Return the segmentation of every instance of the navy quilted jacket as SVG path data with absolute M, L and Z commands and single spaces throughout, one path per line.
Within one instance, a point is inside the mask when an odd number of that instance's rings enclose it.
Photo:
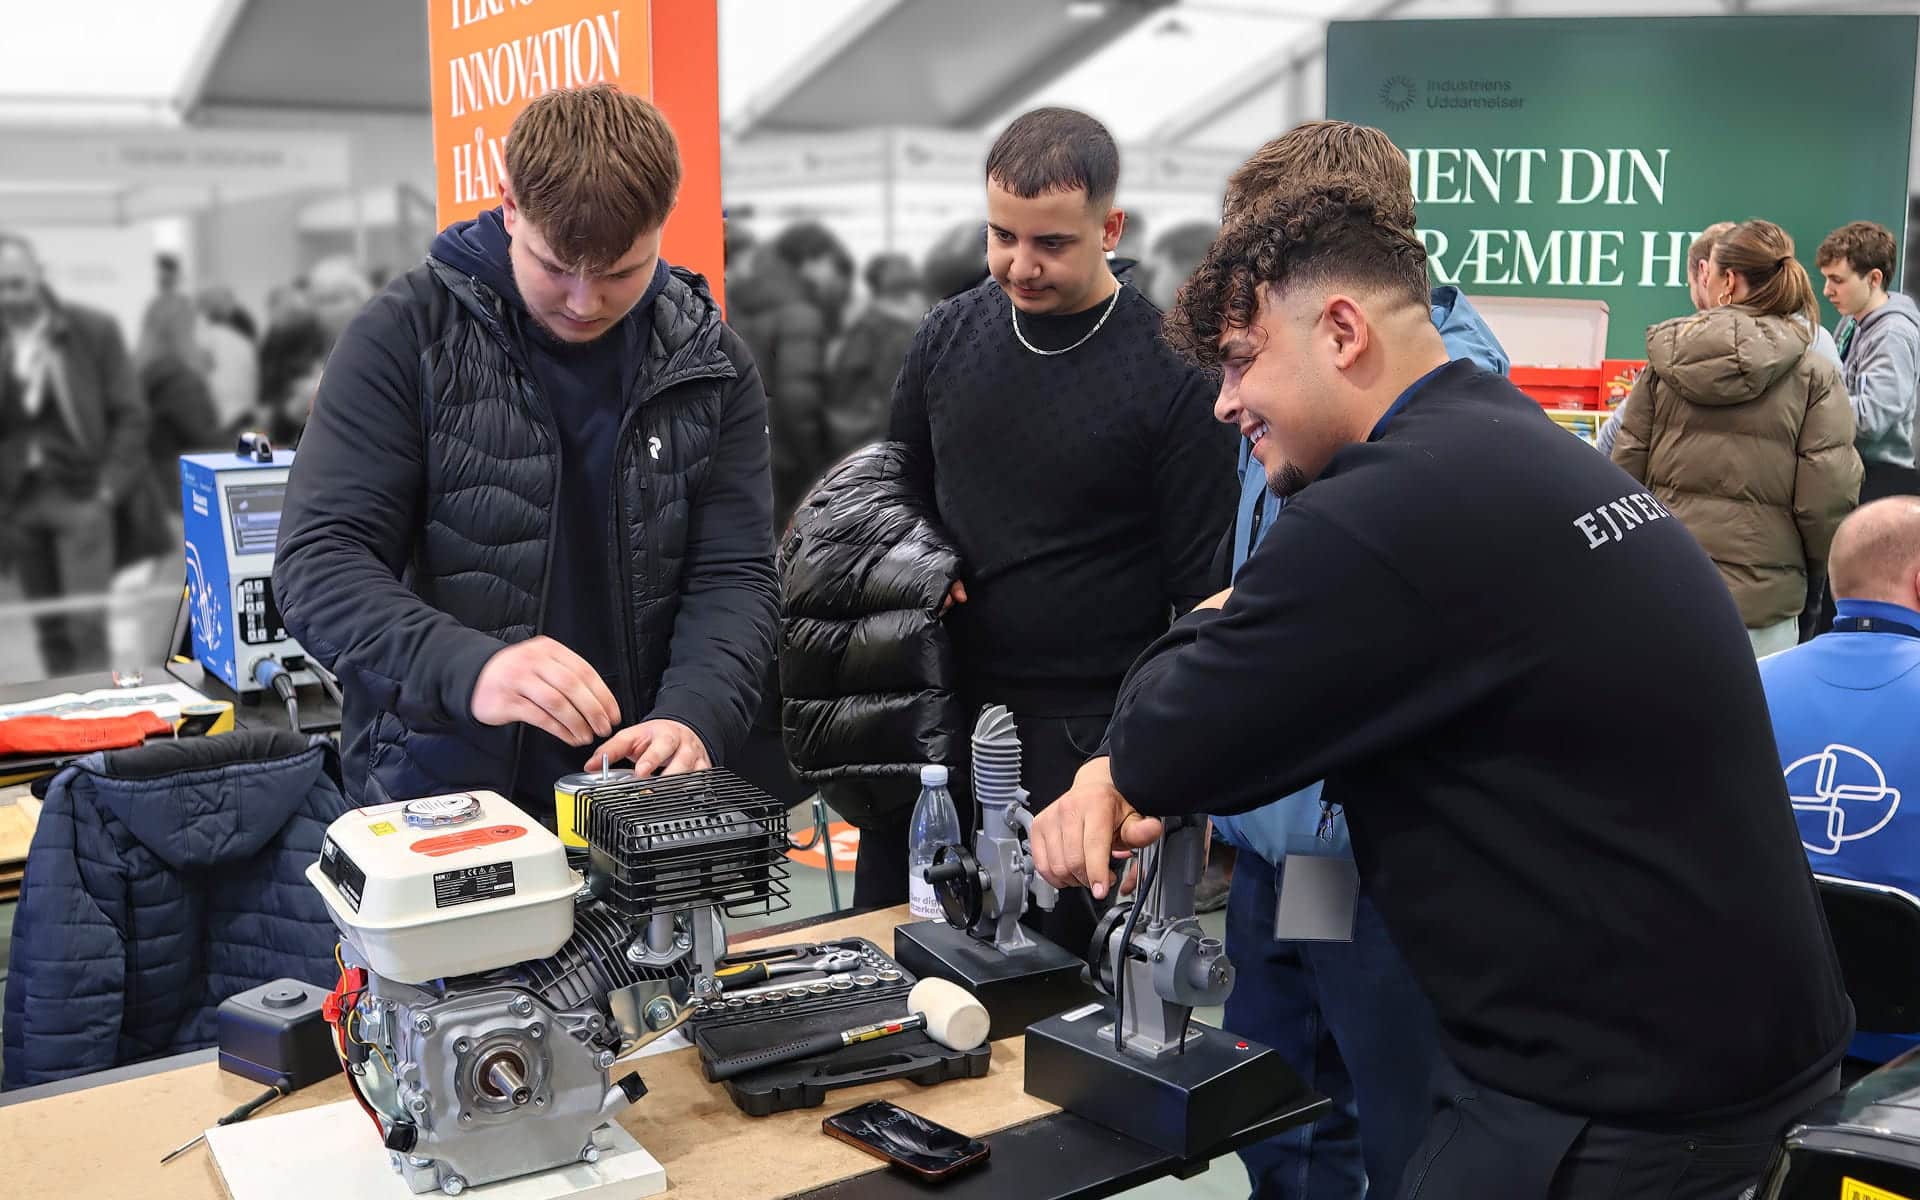
M 511 795 L 517 774 L 521 726 L 483 727 L 471 717 L 470 698 L 481 668 L 497 650 L 540 633 L 550 590 L 570 583 L 549 577 L 561 464 L 557 428 L 524 359 L 510 302 L 484 280 L 431 257 L 390 284 L 350 325 L 330 359 L 294 466 L 283 515 L 273 588 L 289 629 L 345 686 L 342 731 L 344 790 L 357 804 L 484 787 Z M 773 563 L 766 399 L 757 372 L 699 276 L 676 267 L 652 307 L 644 348 L 625 383 L 628 399 L 614 454 L 614 593 L 604 603 L 626 646 L 619 703 L 624 722 L 666 716 L 693 728 L 718 766 L 746 736 L 774 641 L 778 595 Z
M 4 1006 L 4 1088 L 28 1086 L 214 1044 L 216 1006 L 232 995 L 283 976 L 328 986 L 337 973 L 332 956 L 336 935 L 319 895 L 302 875 L 318 854 L 326 826 L 348 808 L 337 785 L 338 755 L 330 745 L 282 733 L 239 733 L 88 755 L 53 780 L 31 848 L 15 920 Z

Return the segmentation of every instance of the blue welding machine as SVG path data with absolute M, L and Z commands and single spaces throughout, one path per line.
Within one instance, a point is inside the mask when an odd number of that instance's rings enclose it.
M 281 513 L 294 452 L 273 450 L 262 438 L 243 438 L 238 453 L 183 455 L 181 465 L 187 580 L 193 654 L 205 670 L 240 695 L 263 691 L 254 669 L 264 658 L 286 662 L 304 657 L 302 649 L 288 634 L 273 595 L 271 578 Z

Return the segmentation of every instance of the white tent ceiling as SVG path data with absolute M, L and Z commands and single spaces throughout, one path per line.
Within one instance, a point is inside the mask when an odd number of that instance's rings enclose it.
M 16 5 L 7 13 L 7 35 L 0 38 L 0 121 L 39 124 L 176 124 L 180 91 L 205 64 L 209 52 L 245 0 L 78 0 L 68 3 Z
M 1106 52 L 1143 23 L 1172 8 L 1173 0 L 972 0 L 964 5 L 925 0 L 874 0 L 849 12 L 776 72 L 748 82 L 754 89 L 743 103 L 723 96 L 730 131 L 736 138 L 793 133 L 814 134 L 883 123 L 918 128 L 968 129 L 993 118 L 1011 98 L 1017 100 Z M 724 61 L 735 37 L 759 38 L 753 21 L 761 12 L 748 0 L 723 6 L 721 53 Z
M 1236 104 L 1252 103 L 1285 78 L 1314 70 L 1329 18 L 1620 15 L 1675 12 L 1920 11 L 1918 0 L 1236 0 L 720 0 L 722 119 L 736 137 L 894 125 L 981 131 L 1036 103 L 1063 103 L 1100 114 L 1123 141 L 1183 141 L 1232 119 Z M 425 114 L 426 0 L 72 0 L 63 4 L 19 5 L 0 41 L 0 124 L 188 124 L 204 106 L 227 112 L 264 107 L 325 112 Z M 50 52 L 78 45 L 85 54 Z

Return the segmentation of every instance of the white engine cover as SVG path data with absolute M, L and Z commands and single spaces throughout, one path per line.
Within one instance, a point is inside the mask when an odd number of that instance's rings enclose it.
M 488 790 L 359 808 L 335 820 L 328 828 L 320 859 L 305 872 L 326 903 L 333 920 L 366 959 L 371 970 L 388 979 L 411 984 L 498 968 L 556 953 L 572 934 L 574 898 L 582 880 L 568 865 L 561 840 L 505 798 Z

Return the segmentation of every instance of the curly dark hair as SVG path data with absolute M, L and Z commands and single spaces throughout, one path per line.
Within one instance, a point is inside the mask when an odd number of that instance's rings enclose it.
M 1257 317 L 1262 287 L 1284 288 L 1336 280 L 1414 304 L 1428 301 L 1427 255 L 1420 239 L 1402 223 L 1403 201 L 1354 176 L 1324 176 L 1289 191 L 1270 194 L 1217 239 L 1164 318 L 1163 335 L 1168 345 L 1197 367 L 1217 367 L 1220 339 L 1229 330 L 1250 328 Z
M 1350 176 L 1375 185 L 1384 205 L 1391 205 L 1396 222 L 1410 228 L 1415 226 L 1414 195 L 1409 159 L 1382 130 L 1333 119 L 1304 122 L 1266 143 L 1229 177 L 1223 207 L 1223 223 L 1233 224 L 1257 209 L 1262 199 L 1277 190 L 1293 190 L 1299 180 L 1332 175 Z

